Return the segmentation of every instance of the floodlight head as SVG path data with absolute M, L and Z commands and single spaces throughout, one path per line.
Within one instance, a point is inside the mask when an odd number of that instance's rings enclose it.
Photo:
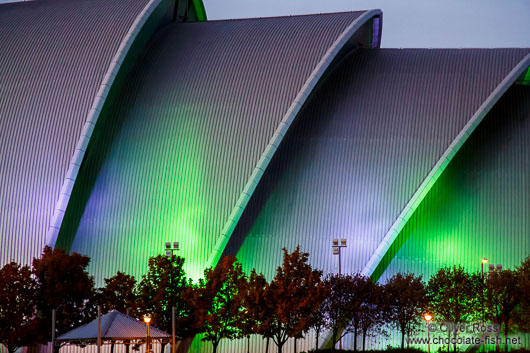
M 172 252 L 170 251 L 166 251 L 165 253 L 166 257 L 171 258 L 172 256 Z
M 488 260 L 487 258 L 483 258 L 482 261 L 483 264 L 485 264 L 489 261 Z
M 338 247 L 334 247 L 333 250 L 333 255 L 338 255 L 340 250 L 339 249 Z
M 427 321 L 431 321 L 432 319 L 432 315 L 431 315 L 428 313 L 424 315 L 424 319 Z
M 333 247 L 334 246 L 338 246 L 338 238 L 337 240 L 336 238 L 332 240 Z
M 165 247 L 166 249 L 170 249 L 171 247 L 171 243 L 169 242 L 165 242 Z
M 173 245 L 174 249 L 179 249 L 179 243 L 177 242 L 173 242 Z
M 341 240 L 341 246 L 344 246 L 345 248 L 346 244 L 346 240 L 347 239 L 343 238 Z
M 489 269 L 490 271 L 494 271 L 495 270 L 495 266 L 493 264 L 489 264 Z
M 496 266 L 496 270 L 499 271 L 503 270 L 502 269 L 502 264 L 497 264 Z
M 150 323 L 151 319 L 152 318 L 148 316 L 144 316 L 144 322 L 148 324 Z

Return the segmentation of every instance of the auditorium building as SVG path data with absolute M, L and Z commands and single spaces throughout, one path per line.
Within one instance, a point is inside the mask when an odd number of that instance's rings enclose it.
M 236 255 L 246 271 L 254 268 L 271 279 L 282 258 L 282 247 L 292 251 L 297 245 L 310 254 L 310 263 L 327 273 L 338 272 L 338 257 L 333 255 L 332 239 L 347 239 L 341 254 L 342 273 L 360 272 L 382 281 L 398 272 L 414 272 L 427 278 L 441 266 L 457 264 L 479 272 L 482 258 L 511 269 L 530 254 L 530 49 L 380 49 L 384 15 L 378 10 L 267 18 L 208 21 L 201 1 L 147 0 L 41 0 L 0 5 L 0 267 L 13 260 L 26 265 L 48 245 L 91 256 L 90 270 L 99 286 L 118 270 L 141 278 L 149 257 L 165 253 L 164 242 L 178 240 L 188 276 L 198 280 L 206 267 L 215 265 L 224 255 Z M 244 342 L 221 342 L 222 352 L 237 352 Z M 300 350 L 312 349 L 314 340 L 308 338 Z M 189 352 L 200 352 L 202 343 L 195 342 Z M 353 339 L 345 338 L 344 348 L 352 347 Z

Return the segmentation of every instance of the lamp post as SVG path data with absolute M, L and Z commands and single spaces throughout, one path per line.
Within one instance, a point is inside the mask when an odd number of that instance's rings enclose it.
M 179 250 L 179 243 L 177 242 L 173 242 L 173 248 L 171 242 L 165 242 L 165 247 L 166 251 L 165 254 L 169 259 L 173 260 L 174 256 L 174 252 Z M 176 341 L 175 336 L 176 336 L 175 311 L 175 307 L 173 304 L 172 309 L 172 338 L 171 353 L 175 353 L 176 348 L 175 345 Z M 172 281 L 172 277 L 171 275 L 170 281 Z
M 340 246 L 339 243 L 339 239 L 335 238 L 332 241 L 333 255 L 338 255 L 339 263 L 339 277 L 341 274 L 341 248 L 345 248 L 347 246 L 346 243 L 346 239 L 344 238 L 340 239 Z M 342 350 L 342 336 L 339 340 L 339 349 Z
M 482 287 L 481 294 L 482 314 L 482 323 L 484 326 L 485 322 L 485 316 L 484 297 L 484 283 L 485 285 L 484 276 L 484 266 L 488 261 L 488 260 L 485 256 L 481 261 L 481 273 Z M 485 351 L 485 340 L 484 338 L 483 345 L 483 351 Z
M 424 319 L 426 320 L 427 324 L 427 328 L 428 338 L 427 343 L 428 341 L 428 353 L 430 353 L 430 335 L 429 324 L 432 319 L 432 315 L 431 315 L 428 313 L 424 315 Z
M 147 325 L 147 347 L 146 352 L 148 352 L 149 353 L 151 351 L 150 348 L 150 325 L 151 317 L 147 316 L 145 316 L 144 319 L 144 321 Z

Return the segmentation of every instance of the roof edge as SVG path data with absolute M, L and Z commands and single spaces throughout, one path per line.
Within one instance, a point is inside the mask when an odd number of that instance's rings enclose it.
M 166 5 L 170 4 L 170 0 L 150 0 L 140 13 L 136 17 L 128 31 L 122 40 L 105 74 L 94 99 L 82 129 L 72 157 L 62 186 L 60 192 L 46 236 L 45 244 L 50 246 L 55 247 L 64 216 L 83 160 L 85 155 L 96 124 L 105 104 L 111 89 L 116 82 L 117 77 L 135 41 L 139 36 L 147 21 L 154 16 L 156 10 L 161 8 L 162 3 Z
M 202 22 L 203 21 L 207 21 L 207 15 L 203 1 L 204 0 L 193 0 L 193 4 L 196 16 L 198 21 Z
M 362 14 L 349 25 L 334 42 L 321 59 L 307 79 L 288 109 L 279 125 L 261 156 L 249 179 L 235 205 L 219 237 L 214 246 L 213 251 L 209 257 L 206 266 L 210 267 L 214 265 L 219 261 L 226 246 L 242 214 L 271 160 L 287 132 L 303 106 L 334 60 L 338 58 L 341 50 L 345 48 L 348 42 L 360 28 L 374 18 L 380 19 L 374 25 L 378 29 L 372 32 L 378 36 L 377 40 L 371 39 L 371 46 L 379 47 L 382 22 L 382 10 L 369 10 Z
M 377 281 L 388 265 L 390 261 L 385 263 L 384 259 L 393 245 L 399 237 L 403 229 L 436 182 L 463 145 L 494 106 L 505 93 L 530 66 L 530 54 L 527 54 L 509 73 L 492 92 L 475 113 L 449 146 L 409 200 L 384 237 L 364 268 L 360 274 L 371 277 Z

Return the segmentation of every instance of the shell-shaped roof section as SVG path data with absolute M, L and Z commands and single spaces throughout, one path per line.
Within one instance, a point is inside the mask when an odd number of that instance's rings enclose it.
M 381 15 L 380 11 L 372 11 L 286 17 L 171 24 L 156 36 L 129 78 L 107 114 L 112 122 L 95 127 L 100 136 L 89 149 L 62 226 L 57 245 L 90 255 L 93 260 L 93 272 L 102 277 L 110 275 L 118 266 L 135 275 L 143 274 L 147 257 L 158 253 L 165 241 L 180 241 L 182 249 L 179 254 L 186 258 L 188 275 L 198 279 L 206 265 L 215 263 L 215 255 L 223 251 L 223 238 L 229 238 L 231 230 L 274 150 L 300 108 L 331 63 L 339 57 L 341 50 L 359 45 L 377 45 L 380 22 L 371 20 Z M 116 265 L 116 251 L 127 247 L 130 257 Z
M 13 260 L 28 264 L 34 256 L 38 256 L 45 242 L 45 238 L 69 165 L 91 107 L 124 38 L 134 25 L 138 17 L 151 3 L 147 0 L 70 0 L 66 1 L 37 1 L 0 4 L 0 205 L 0 258 L 2 262 Z
M 271 277 L 281 260 L 281 247 L 286 246 L 290 251 L 298 245 L 305 251 L 315 255 L 311 264 L 328 272 L 337 272 L 338 261 L 331 251 L 331 239 L 347 238 L 348 249 L 343 249 L 342 270 L 346 273 L 363 271 L 406 205 L 457 138 L 510 75 L 524 62 L 530 49 L 362 49 L 344 59 L 309 101 L 281 146 L 248 206 L 249 212 L 242 217 L 227 248 L 228 253 L 237 255 L 247 268 L 253 267 Z

